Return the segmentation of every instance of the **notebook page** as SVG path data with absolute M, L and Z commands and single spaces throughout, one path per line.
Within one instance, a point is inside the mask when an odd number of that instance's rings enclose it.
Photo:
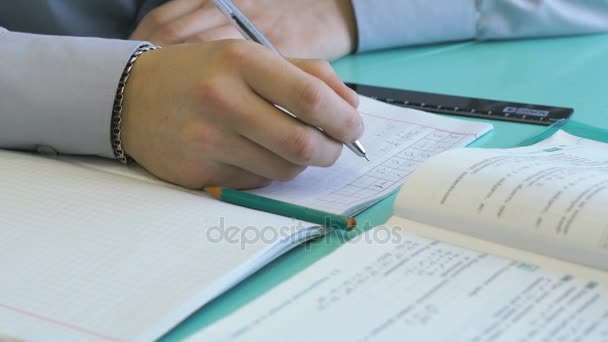
M 0 151 L 0 189 L 0 227 L 0 332 L 4 335 L 29 340 L 46 340 L 51 335 L 57 340 L 128 340 L 156 338 L 223 290 L 223 279 L 243 264 L 252 269 L 259 266 L 252 261 L 271 248 L 277 232 L 290 233 L 302 230 L 305 225 L 287 218 L 225 204 L 201 194 L 192 194 L 124 177 L 73 166 L 63 162 L 16 152 Z
M 308 207 L 338 214 L 352 214 L 366 208 L 369 204 L 389 195 L 401 186 L 408 175 L 421 163 L 430 157 L 448 149 L 465 146 L 492 129 L 490 124 L 453 119 L 419 111 L 390 105 L 361 96 L 359 111 L 363 117 L 366 129 L 364 135 L 360 140 L 366 149 L 370 162 L 357 156 L 345 147 L 341 156 L 332 168 L 310 167 L 294 180 L 286 183 L 276 182 L 269 187 L 251 191 L 257 194 Z
M 608 213 L 605 208 L 608 201 L 608 144 L 593 141 L 573 136 L 561 131 L 550 138 L 533 146 L 509 149 L 463 149 L 444 153 L 421 167 L 405 184 L 396 205 L 396 215 L 405 217 L 519 248 L 608 271 Z
M 389 228 L 378 227 L 356 239 L 226 318 L 191 337 L 190 341 L 288 341 L 292 342 L 322 340 L 379 342 L 384 341 L 543 341 L 604 341 L 608 333 L 608 289 L 605 282 L 579 278 L 567 272 L 554 272 L 532 264 L 494 256 L 411 234 L 398 227 L 384 235 L 377 230 Z

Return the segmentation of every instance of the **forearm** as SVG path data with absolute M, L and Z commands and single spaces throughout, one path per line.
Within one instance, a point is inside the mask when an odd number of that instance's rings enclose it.
M 125 65 L 131 54 L 142 44 L 138 42 L 91 38 L 49 36 L 10 32 L 0 29 L 0 47 L 2 47 L 2 63 L 0 63 L 0 147 L 32 150 L 49 147 L 61 153 L 98 155 L 112 158 L 113 154 L 110 139 L 110 123 L 113 104 L 119 80 Z
M 431 43 L 477 39 L 481 40 L 535 37 L 590 33 L 608 31 L 608 1 L 602 0 L 479 0 L 410 0 L 404 1 L 382 0 L 352 0 L 358 27 L 358 52 L 378 49 Z

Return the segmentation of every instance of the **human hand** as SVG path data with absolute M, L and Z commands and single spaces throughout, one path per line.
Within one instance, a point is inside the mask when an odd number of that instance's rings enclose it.
M 250 188 L 263 186 L 274 180 L 287 181 L 293 179 L 309 165 L 331 166 L 340 155 L 343 142 L 351 143 L 358 139 L 364 130 L 362 120 L 356 109 L 358 96 L 341 82 L 327 62 L 315 60 L 286 60 L 257 44 L 240 40 L 227 40 L 203 44 L 176 45 L 145 53 L 136 62 L 126 85 L 122 119 L 122 139 L 124 151 L 152 173 L 163 179 L 186 187 L 198 189 L 208 185 L 225 186 L 235 188 Z M 296 115 L 296 119 L 280 111 L 272 104 L 276 104 Z
M 354 52 L 356 41 L 356 26 L 351 0 L 299 0 L 295 1 L 275 0 L 234 0 L 235 4 L 244 12 L 283 55 L 304 58 L 318 58 L 331 60 Z M 150 12 L 139 24 L 130 39 L 150 41 L 160 45 L 203 42 L 222 39 L 243 39 L 241 35 L 215 6 L 211 0 L 173 0 Z

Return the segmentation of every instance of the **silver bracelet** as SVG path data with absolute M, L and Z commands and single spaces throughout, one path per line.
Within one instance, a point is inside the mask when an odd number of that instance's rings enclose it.
M 159 46 L 151 45 L 142 45 L 132 55 L 128 61 L 124 69 L 119 82 L 113 106 L 111 121 L 111 140 L 113 151 L 115 158 L 123 164 L 127 165 L 134 160 L 125 153 L 122 146 L 121 135 L 122 112 L 123 108 L 124 92 L 130 73 L 136 61 L 143 53 L 161 48 Z

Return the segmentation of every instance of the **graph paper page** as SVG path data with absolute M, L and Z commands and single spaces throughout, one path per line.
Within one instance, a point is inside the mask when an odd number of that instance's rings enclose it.
M 294 180 L 286 183 L 276 182 L 268 187 L 251 191 L 256 194 L 337 214 L 352 214 L 387 196 L 400 187 L 408 176 L 421 163 L 432 156 L 446 150 L 467 145 L 492 129 L 490 124 L 448 118 L 416 110 L 389 105 L 369 98 L 361 97 L 359 111 L 364 119 L 366 130 L 360 141 L 366 149 L 370 162 L 357 156 L 346 148 L 334 166 L 329 168 L 311 167 Z
M 194 194 L 104 172 L 74 166 L 63 162 L 21 153 L 0 151 L 0 186 L 2 193 L 0 200 L 0 308 L 0 338 L 16 338 L 29 341 L 79 341 L 88 340 L 111 341 L 154 340 L 237 280 L 266 262 L 261 256 L 270 257 L 280 232 L 295 233 L 307 226 L 288 218 L 222 203 L 202 193 Z

